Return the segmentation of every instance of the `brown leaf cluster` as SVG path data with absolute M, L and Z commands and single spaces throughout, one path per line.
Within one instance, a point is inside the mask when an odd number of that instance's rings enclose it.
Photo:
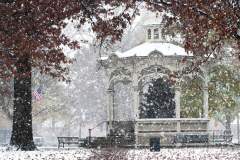
M 62 30 L 66 25 L 66 19 L 79 21 L 79 28 L 85 23 L 90 23 L 94 31 L 96 32 L 99 39 L 111 38 L 113 42 L 121 38 L 124 28 L 130 23 L 136 12 L 137 11 L 132 11 L 135 7 L 135 1 L 121 0 L 123 1 L 115 0 L 46 0 L 5 0 L 0 2 L 0 64 L 1 62 L 0 73 L 1 77 L 6 78 L 10 78 L 14 75 L 17 76 L 16 69 L 17 61 L 26 57 L 30 57 L 31 62 L 31 66 L 39 69 L 43 73 L 49 74 L 54 77 L 58 77 L 59 79 L 66 80 L 66 75 L 68 72 L 68 68 L 65 64 L 73 62 L 65 56 L 61 47 L 62 44 L 68 46 L 72 49 L 78 48 L 79 44 L 75 41 L 71 41 L 67 36 L 62 34 Z M 124 8 L 115 15 L 114 9 L 119 8 L 119 7 Z M 112 14 L 111 18 L 105 18 Z

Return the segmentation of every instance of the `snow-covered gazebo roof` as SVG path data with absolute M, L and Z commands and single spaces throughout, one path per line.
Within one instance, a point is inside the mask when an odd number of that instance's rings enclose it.
M 120 59 L 125 58 L 123 59 L 134 57 L 144 58 L 145 57 L 151 56 L 152 53 L 160 53 L 158 54 L 165 57 L 172 56 L 177 56 L 175 57 L 184 56 L 182 57 L 189 56 L 189 55 L 185 50 L 184 48 L 177 44 L 166 40 L 162 34 L 162 16 L 154 16 L 152 14 L 146 15 L 146 21 L 144 22 L 145 30 L 145 42 L 126 51 L 122 52 L 117 51 L 112 53 L 108 56 L 102 56 L 100 59 L 103 61 L 111 59 L 111 57 L 115 56 Z
M 141 57 L 148 56 L 152 53 L 158 52 L 159 53 L 163 55 L 161 56 L 188 56 L 188 55 L 183 48 L 177 45 L 169 43 L 157 42 L 159 43 L 148 42 L 146 42 L 139 45 L 125 52 L 118 52 L 112 53 L 119 57 L 120 58 L 124 58 L 128 57 L 137 56 Z

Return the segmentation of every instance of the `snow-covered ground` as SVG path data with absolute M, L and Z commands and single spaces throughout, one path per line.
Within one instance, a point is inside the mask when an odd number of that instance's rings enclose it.
M 151 152 L 147 149 L 133 150 L 134 149 L 128 150 L 112 150 L 111 152 L 99 150 L 82 149 L 66 150 L 53 150 L 47 149 L 47 150 L 27 152 L 17 151 L 7 151 L 4 149 L 0 149 L 0 160 L 109 160 L 117 160 L 121 159 L 134 160 L 240 160 L 240 148 L 183 148 L 179 149 L 175 148 L 176 149 L 163 149 L 159 152 Z
M 183 148 L 181 149 L 163 149 L 159 152 L 153 153 L 155 152 L 150 152 L 147 150 L 141 150 L 135 151 L 137 150 L 132 150 L 128 152 L 128 159 L 131 160 L 158 160 L 240 160 L 240 149 L 231 149 L 211 148 Z
M 92 154 L 92 152 L 91 151 L 86 149 L 64 150 L 60 150 L 52 149 L 36 151 L 30 151 L 26 152 L 22 151 L 7 151 L 2 149 L 2 152 L 0 149 L 0 160 L 88 160 Z

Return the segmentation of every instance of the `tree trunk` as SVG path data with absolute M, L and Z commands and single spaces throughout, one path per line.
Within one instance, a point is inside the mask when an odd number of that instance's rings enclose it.
M 16 66 L 17 76 L 14 77 L 14 96 L 13 117 L 13 122 L 11 139 L 10 144 L 16 147 L 21 150 L 33 150 L 36 148 L 33 141 L 32 124 L 32 106 L 31 101 L 32 103 L 31 84 L 31 69 L 30 58 L 26 57 L 22 57 L 17 60 Z

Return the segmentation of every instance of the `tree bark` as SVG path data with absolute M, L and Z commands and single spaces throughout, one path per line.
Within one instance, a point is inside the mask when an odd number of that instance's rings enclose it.
M 36 148 L 33 141 L 32 124 L 32 106 L 31 101 L 32 103 L 31 84 L 31 69 L 30 58 L 28 57 L 22 57 L 17 60 L 16 65 L 17 76 L 14 77 L 14 96 L 13 117 L 13 122 L 11 139 L 10 144 L 16 147 L 21 150 L 32 150 L 36 149 Z

